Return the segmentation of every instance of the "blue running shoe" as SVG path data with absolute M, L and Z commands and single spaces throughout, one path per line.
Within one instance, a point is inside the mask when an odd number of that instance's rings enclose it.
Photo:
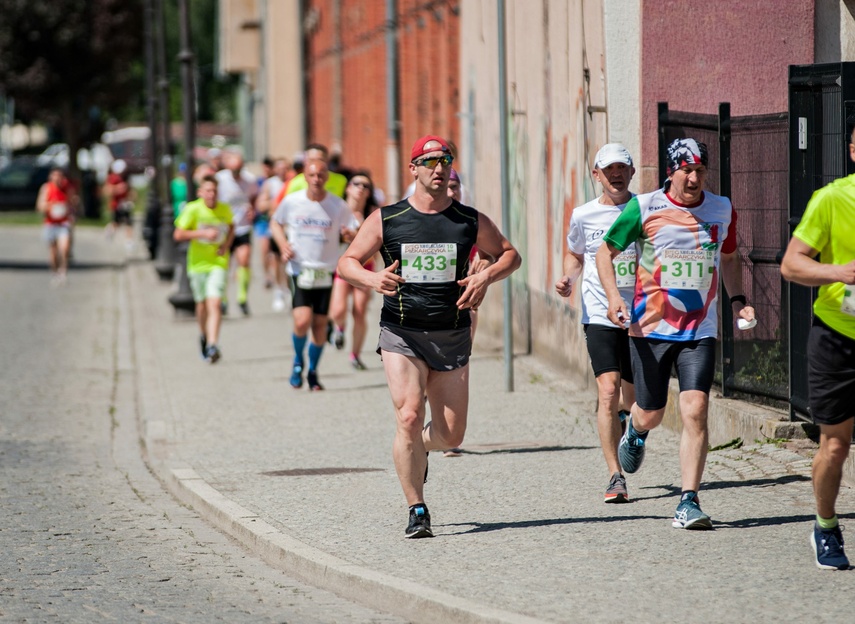
M 645 441 L 649 432 L 640 435 L 632 426 L 632 420 L 631 416 L 627 420 L 627 424 L 626 431 L 619 442 L 618 455 L 621 466 L 626 473 L 635 473 L 640 467 L 643 461 L 645 453 Z
M 692 492 L 684 494 L 676 510 L 672 525 L 675 528 L 698 530 L 707 530 L 712 529 L 712 525 L 711 518 L 701 510 L 697 494 Z
M 822 529 L 816 522 L 811 537 L 811 541 L 814 551 L 816 564 L 819 569 L 844 570 L 849 569 L 849 561 L 844 552 L 844 541 L 842 535 L 841 527 L 837 526 L 832 529 Z
M 298 365 L 294 365 L 290 379 L 290 384 L 293 388 L 298 389 L 302 387 L 303 383 L 302 370 L 303 372 L 302 366 Z

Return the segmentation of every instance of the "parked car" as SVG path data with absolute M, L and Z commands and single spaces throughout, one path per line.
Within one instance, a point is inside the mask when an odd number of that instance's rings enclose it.
M 51 164 L 40 164 L 35 157 L 24 156 L 15 158 L 6 166 L 0 169 L 0 210 L 35 210 L 36 201 L 40 187 L 47 179 L 51 168 Z
M 109 172 L 110 165 L 114 159 L 110 149 L 104 144 L 96 143 L 87 148 L 81 148 L 77 153 L 77 169 L 82 172 L 91 171 L 95 173 L 99 184 L 103 184 Z M 48 146 L 42 153 L 37 156 L 37 163 L 45 165 L 53 165 L 68 169 L 69 161 L 69 149 L 66 143 L 56 143 Z

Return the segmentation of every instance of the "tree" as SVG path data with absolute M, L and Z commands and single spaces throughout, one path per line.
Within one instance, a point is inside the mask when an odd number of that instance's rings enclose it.
M 4 0 L 0 23 L 0 89 L 16 100 L 16 107 L 23 119 L 40 121 L 59 129 L 72 155 L 81 146 L 98 139 L 102 130 L 103 110 L 110 111 L 135 98 L 143 86 L 129 69 L 131 62 L 142 56 L 142 6 L 140 0 Z M 70 167 L 76 168 L 76 158 L 69 158 Z

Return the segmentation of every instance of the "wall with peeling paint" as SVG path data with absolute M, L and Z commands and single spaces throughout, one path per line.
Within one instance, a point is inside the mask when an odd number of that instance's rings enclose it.
M 507 65 L 511 202 L 511 224 L 506 234 L 523 255 L 523 267 L 512 277 L 516 353 L 535 351 L 573 369 L 577 374 L 590 375 L 584 339 L 579 322 L 579 304 L 575 296 L 568 300 L 556 296 L 553 285 L 561 276 L 571 210 L 596 196 L 588 165 L 601 144 L 607 142 L 605 70 L 602 2 L 590 0 L 507 1 Z M 493 0 L 464 0 L 461 15 L 461 102 L 473 101 L 472 110 L 462 123 L 461 136 L 467 137 L 466 124 L 472 123 L 472 140 L 461 145 L 463 161 L 474 163 L 474 204 L 501 225 L 501 197 L 499 151 L 498 70 L 484 71 L 498 67 L 497 9 Z M 479 323 L 492 333 L 499 332 L 502 322 L 502 289 L 497 285 L 491 290 L 487 304 L 481 307 Z

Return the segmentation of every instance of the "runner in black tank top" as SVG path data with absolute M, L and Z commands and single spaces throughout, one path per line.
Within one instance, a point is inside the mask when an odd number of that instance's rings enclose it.
M 424 498 L 428 451 L 454 448 L 462 444 L 467 422 L 469 390 L 468 364 L 471 351 L 470 311 L 482 304 L 489 284 L 507 277 L 522 264 L 518 253 L 487 216 L 448 197 L 448 186 L 453 158 L 449 144 L 439 136 L 427 135 L 414 143 L 409 168 L 415 182 L 415 192 L 407 200 L 374 212 L 365 220 L 338 265 L 339 276 L 355 286 L 371 288 L 384 295 L 378 351 L 382 357 L 397 421 L 393 454 L 396 471 L 409 507 L 409 522 L 404 533 L 407 538 L 432 537 L 431 519 Z M 496 260 L 492 265 L 468 275 L 470 250 L 475 245 Z M 378 252 L 382 253 L 386 268 L 376 272 L 364 269 L 364 264 Z M 425 424 L 426 400 L 430 405 L 431 421 Z
M 406 199 L 396 204 L 382 208 L 383 245 L 381 252 L 387 267 L 399 260 L 399 269 L 395 272 L 400 275 L 409 270 L 429 281 L 418 281 L 411 279 L 400 285 L 396 296 L 385 296 L 381 316 L 381 324 L 424 330 L 453 329 L 468 328 L 471 323 L 468 309 L 460 311 L 455 304 L 465 289 L 457 283 L 467 275 L 470 252 L 477 239 L 478 229 L 478 211 L 453 200 L 450 207 L 439 213 L 426 214 L 414 209 Z M 440 245 L 454 245 L 453 258 L 443 254 Z M 416 246 L 431 245 L 427 250 L 437 252 L 433 254 L 419 254 Z M 406 259 L 402 255 L 402 250 L 411 250 Z

